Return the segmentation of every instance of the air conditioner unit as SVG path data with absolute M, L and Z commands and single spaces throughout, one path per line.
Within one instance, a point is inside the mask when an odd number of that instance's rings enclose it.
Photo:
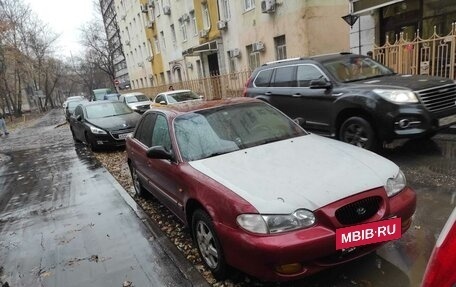
M 203 29 L 204 30 L 200 30 L 199 33 L 199 37 L 202 38 L 207 38 L 208 36 L 208 34 L 209 30 Z
M 130 44 L 130 40 L 126 40 L 125 42 L 126 43 L 124 44 L 129 46 Z
M 144 67 L 144 63 L 142 62 L 138 62 L 137 65 L 139 67 Z
M 271 13 L 275 12 L 276 2 L 275 0 L 265 0 L 261 1 L 261 9 L 262 13 Z
M 150 0 L 148 1 L 148 5 L 150 8 L 154 8 L 155 7 L 155 3 L 154 0 Z
M 148 78 L 151 79 L 153 78 L 153 74 L 148 74 Z
M 153 59 L 153 55 L 150 56 L 145 59 L 149 62 L 151 62 Z
M 193 64 L 191 62 L 187 62 L 186 65 L 186 66 L 188 69 L 192 69 L 193 68 Z
M 227 29 L 227 21 L 221 20 L 217 22 L 217 27 L 219 30 L 223 30 Z
M 240 55 L 240 49 L 236 48 L 235 49 L 229 50 L 228 53 L 230 58 L 232 58 L 239 57 Z
M 182 15 L 182 20 L 185 21 L 189 21 L 190 19 L 189 15 L 190 14 L 186 13 Z
M 263 51 L 265 48 L 264 43 L 260 41 L 259 42 L 253 43 L 253 51 Z
M 122 14 L 120 18 L 122 18 L 120 19 L 124 21 L 126 18 L 126 14 Z
M 148 28 L 152 29 L 154 24 L 154 22 L 155 21 L 151 20 L 147 22 L 147 28 Z
M 165 6 L 163 6 L 163 13 L 166 15 L 170 15 L 171 13 L 171 7 L 167 5 Z
M 148 13 L 148 8 L 147 4 L 141 4 L 141 11 L 144 13 Z

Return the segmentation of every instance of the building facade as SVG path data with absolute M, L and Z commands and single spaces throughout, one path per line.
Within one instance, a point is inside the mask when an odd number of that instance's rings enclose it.
M 114 0 L 101 0 L 99 2 L 108 43 L 110 48 L 110 52 L 114 54 L 114 63 L 115 79 L 119 90 L 126 89 L 130 87 L 130 83 L 127 66 L 120 37 L 119 30 L 117 15 L 114 5 Z

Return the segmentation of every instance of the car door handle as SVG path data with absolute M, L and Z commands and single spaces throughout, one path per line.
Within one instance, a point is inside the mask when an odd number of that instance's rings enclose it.
M 302 94 L 298 93 L 296 94 L 294 94 L 291 96 L 297 98 L 302 97 Z
M 269 96 L 273 94 L 271 92 L 267 92 L 263 94 L 267 96 Z

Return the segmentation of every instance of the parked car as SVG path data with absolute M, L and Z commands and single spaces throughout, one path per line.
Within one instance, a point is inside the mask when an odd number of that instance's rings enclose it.
M 74 113 L 75 108 L 80 104 L 84 102 L 87 102 L 87 100 L 83 99 L 79 99 L 77 100 L 73 100 L 68 102 L 65 108 L 65 117 L 67 121 L 68 122 L 69 122 L 70 118 Z
M 172 104 L 189 101 L 196 100 L 201 100 L 204 98 L 190 90 L 171 90 L 173 91 L 169 91 L 158 94 L 153 101 L 153 102 L 150 107 Z
M 108 94 L 104 95 L 103 100 L 116 101 L 120 100 L 119 99 L 120 94 L 116 93 L 111 93 L 113 94 Z
M 133 111 L 123 103 L 119 102 L 106 101 L 100 100 L 100 101 L 81 103 L 75 109 L 74 114 L 70 119 L 70 130 L 75 141 L 80 141 L 88 145 L 94 151 L 104 148 L 121 147 L 125 145 L 125 140 L 133 131 L 140 117 L 139 114 Z
M 224 278 L 229 265 L 264 280 L 284 281 L 299 278 L 362 256 L 376 250 L 382 243 L 373 244 L 336 251 L 336 232 L 339 228 L 366 223 L 380 222 L 390 218 L 401 218 L 402 222 L 396 227 L 399 234 L 409 228 L 416 204 L 416 193 L 407 186 L 404 175 L 394 163 L 372 152 L 335 140 L 308 133 L 277 109 L 261 101 L 245 98 L 236 98 L 216 101 L 192 101 L 150 110 L 143 115 L 132 137 L 126 139 L 127 159 L 136 193 L 140 196 L 149 191 L 189 227 L 203 262 L 217 278 Z
M 421 287 L 432 287 L 436 286 L 443 287 L 452 287 L 456 286 L 456 275 L 455 268 L 453 264 L 456 257 L 456 207 L 451 214 L 443 228 L 438 238 L 429 260 L 423 279 Z
M 133 93 L 128 93 L 120 95 L 119 100 L 119 101 L 123 102 L 127 105 L 133 110 L 141 114 L 148 110 L 150 107 L 151 102 L 149 98 L 142 93 L 138 92 L 131 92 Z
M 65 108 L 66 110 L 66 106 L 68 105 L 68 102 L 73 101 L 78 101 L 86 99 L 82 96 L 70 96 L 72 97 L 68 97 L 65 101 L 62 106 L 64 110 Z
M 95 89 L 91 92 L 93 93 L 92 98 L 91 100 L 94 101 L 103 100 L 105 95 L 113 93 L 112 92 L 110 88 L 98 88 L 100 89 Z
M 268 63 L 256 69 L 247 82 L 244 92 L 245 96 L 263 100 L 278 108 L 292 118 L 301 118 L 305 128 L 310 131 L 331 136 L 343 141 L 368 149 L 374 149 L 381 143 L 401 138 L 431 137 L 438 131 L 456 122 L 456 83 L 450 79 L 419 75 L 400 75 L 368 57 L 347 53 L 284 60 Z

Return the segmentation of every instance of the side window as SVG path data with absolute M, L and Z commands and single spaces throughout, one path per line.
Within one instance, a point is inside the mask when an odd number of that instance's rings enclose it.
M 79 115 L 83 118 L 84 118 L 83 113 L 82 107 L 81 106 L 77 106 L 74 113 L 75 117 L 79 116 Z
M 278 87 L 296 87 L 296 73 L 295 75 L 296 67 L 294 66 L 288 66 L 286 67 L 282 67 L 275 70 L 274 80 L 271 86 Z
M 155 101 L 156 103 L 160 103 L 160 102 L 165 100 L 163 95 L 159 95 L 156 99 Z
M 151 140 L 152 138 L 152 134 L 153 126 L 155 122 L 156 114 L 151 113 L 147 115 L 143 118 L 139 124 L 135 134 L 134 137 L 148 147 L 152 146 Z
M 166 118 L 162 115 L 157 115 L 157 116 L 153 130 L 152 139 L 152 146 L 162 146 L 168 151 L 172 150 L 171 149 L 171 142 L 169 134 L 168 124 Z
M 311 65 L 299 65 L 297 68 L 297 86 L 300 87 L 309 87 L 310 85 L 311 80 L 315 80 L 320 78 L 324 76 L 323 75 L 315 66 Z
M 254 83 L 255 83 L 255 86 L 260 87 L 268 87 L 270 82 L 271 77 L 273 72 L 273 69 L 269 69 L 261 71 L 260 71 L 257 76 Z

